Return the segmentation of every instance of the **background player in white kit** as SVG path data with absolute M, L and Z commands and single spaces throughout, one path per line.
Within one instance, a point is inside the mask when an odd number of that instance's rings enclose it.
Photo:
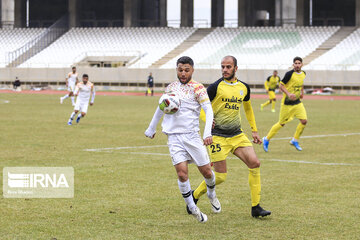
M 60 97 L 60 104 L 62 104 L 65 99 L 71 97 L 73 107 L 74 105 L 75 107 L 75 98 L 73 92 L 74 94 L 76 84 L 78 84 L 78 74 L 76 71 L 76 67 L 72 67 L 72 72 L 68 73 L 68 75 L 66 79 L 66 84 L 68 88 L 69 93 L 62 97 Z
M 77 123 L 79 123 L 80 119 L 86 115 L 89 103 L 90 97 L 91 94 L 91 99 L 90 103 L 91 107 L 94 103 L 95 95 L 95 91 L 94 84 L 87 80 L 89 79 L 89 78 L 87 74 L 83 74 L 82 78 L 82 82 L 81 82 L 76 85 L 74 93 L 77 98 L 73 113 L 71 115 L 68 121 L 68 125 L 71 125 L 75 115 L 80 111 L 76 120 Z
M 212 144 L 212 138 L 211 131 L 213 120 L 213 111 L 206 90 L 203 85 L 192 80 L 193 68 L 194 63 L 191 58 L 185 56 L 177 59 L 177 76 L 179 80 L 172 83 L 167 87 L 166 92 L 170 92 L 175 94 L 180 98 L 181 106 L 179 110 L 174 114 L 165 114 L 162 123 L 163 132 L 168 136 L 168 145 L 173 164 L 177 172 L 179 189 L 192 215 L 200 222 L 207 222 L 207 216 L 201 212 L 194 202 L 191 188 L 188 176 L 188 162 L 194 162 L 205 179 L 207 186 L 207 194 L 210 200 L 213 212 L 217 213 L 221 211 L 221 206 L 216 196 L 215 189 L 215 176 L 210 166 L 210 162 L 206 147 L 203 145 L 208 145 Z M 163 115 L 163 112 L 158 107 L 148 128 L 144 134 L 151 139 L 155 136 L 157 124 Z M 206 122 L 203 137 L 203 139 L 200 138 L 199 117 L 201 106 L 206 113 Z

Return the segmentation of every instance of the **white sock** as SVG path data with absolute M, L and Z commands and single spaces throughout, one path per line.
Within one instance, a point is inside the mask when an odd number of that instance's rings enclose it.
M 72 95 L 71 100 L 73 105 L 75 105 L 75 97 L 73 96 Z
M 212 177 L 207 179 L 208 178 L 205 178 L 205 182 L 207 186 L 207 194 L 208 198 L 212 199 L 216 197 L 215 188 L 215 175 L 213 171 L 212 172 Z
M 296 142 L 298 141 L 294 138 L 292 138 L 292 141 Z
M 72 121 L 74 117 L 76 114 L 77 113 L 73 112 L 70 117 L 69 121 Z
M 80 112 L 77 117 L 80 118 L 82 117 L 82 114 Z
M 61 98 L 64 100 L 70 96 L 68 94 L 64 96 Z
M 188 180 L 184 182 L 180 182 L 182 181 L 178 180 L 178 185 L 181 193 L 187 205 L 192 212 L 196 207 L 196 206 L 193 200 L 193 198 L 191 192 L 191 188 L 189 180 Z

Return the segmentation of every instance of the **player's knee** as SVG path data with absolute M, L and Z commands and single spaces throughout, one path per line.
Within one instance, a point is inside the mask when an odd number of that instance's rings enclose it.
M 75 114 L 79 113 L 78 112 L 78 110 L 74 110 Z
M 249 164 L 249 166 L 248 167 L 252 169 L 255 168 L 259 168 L 260 166 L 260 162 L 258 158 L 253 158 Z
M 179 171 L 177 172 L 178 176 L 178 179 L 182 182 L 184 182 L 188 180 L 188 174 L 184 171 Z
M 82 117 L 85 117 L 86 113 L 82 113 L 84 112 L 81 113 Z
M 307 120 L 306 119 L 302 119 L 301 121 L 300 119 L 301 124 L 306 125 L 307 124 Z
M 207 169 L 209 170 L 204 171 L 203 176 L 208 179 L 211 178 L 212 178 L 212 173 L 211 169 Z

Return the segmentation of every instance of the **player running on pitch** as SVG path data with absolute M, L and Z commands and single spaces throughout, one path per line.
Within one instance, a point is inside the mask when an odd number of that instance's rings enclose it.
M 62 104 L 64 100 L 70 97 L 71 97 L 72 105 L 75 106 L 75 100 L 74 93 L 76 84 L 78 84 L 78 74 L 76 70 L 76 67 L 72 67 L 72 72 L 68 73 L 68 75 L 66 79 L 66 85 L 68 88 L 69 93 L 62 97 L 60 97 L 60 104 Z
M 268 94 L 269 98 L 269 100 L 264 103 L 260 105 L 261 111 L 262 111 L 264 107 L 270 104 L 272 104 L 271 112 L 275 112 L 275 104 L 276 100 L 275 89 L 277 88 L 279 81 L 280 83 L 280 78 L 278 75 L 278 74 L 277 70 L 273 70 L 273 75 L 268 77 L 264 84 L 264 86 Z
M 68 121 L 68 125 L 72 125 L 72 122 L 76 114 L 80 111 L 80 112 L 77 117 L 76 122 L 77 123 L 79 123 L 80 119 L 86 116 L 90 98 L 91 95 L 90 107 L 94 104 L 95 96 L 95 91 L 94 84 L 87 80 L 89 79 L 89 78 L 87 74 L 83 74 L 82 78 L 82 82 L 81 82 L 76 85 L 74 93 L 77 98 L 73 113 L 71 115 Z
M 283 95 L 280 112 L 279 121 L 273 125 L 268 134 L 263 139 L 263 148 L 265 152 L 268 152 L 268 148 L 270 141 L 281 128 L 287 123 L 293 120 L 294 116 L 300 120 L 300 122 L 298 125 L 294 136 L 290 143 L 292 145 L 299 151 L 303 150 L 302 149 L 299 144 L 298 141 L 307 123 L 307 114 L 304 106 L 300 99 L 303 99 L 304 90 L 303 86 L 306 75 L 305 72 L 301 70 L 303 63 L 302 57 L 295 57 L 293 60 L 293 65 L 294 69 L 286 73 L 284 77 L 280 83 L 280 89 L 283 93 Z
M 166 92 L 175 93 L 180 99 L 181 103 L 181 107 L 176 113 L 171 115 L 163 113 L 158 107 L 148 128 L 145 132 L 145 135 L 150 138 L 154 138 L 157 124 L 163 115 L 162 127 L 163 131 L 168 137 L 168 145 L 173 164 L 178 176 L 178 186 L 190 212 L 199 222 L 207 222 L 207 216 L 199 210 L 192 197 L 192 192 L 188 176 L 188 163 L 194 162 L 205 179 L 206 186 L 213 212 L 221 212 L 221 206 L 216 196 L 215 189 L 215 175 L 211 169 L 209 157 L 205 146 L 212 144 L 212 139 L 211 130 L 213 119 L 213 113 L 207 92 L 203 85 L 193 80 L 192 75 L 194 71 L 193 67 L 194 65 L 193 60 L 189 57 L 183 56 L 177 60 L 177 76 L 179 80 L 172 83 L 167 87 Z M 199 115 L 202 107 L 206 113 L 206 122 L 203 137 L 203 140 L 200 136 L 199 131 Z
M 237 59 L 232 56 L 225 56 L 221 62 L 222 73 L 223 77 L 218 80 L 207 88 L 207 92 L 211 101 L 214 113 L 214 119 L 215 125 L 212 130 L 213 142 L 209 147 L 210 156 L 214 166 L 217 185 L 225 181 L 227 176 L 227 168 L 226 159 L 230 152 L 243 161 L 247 165 L 249 172 L 248 178 L 251 196 L 251 213 L 253 217 L 266 216 L 271 214 L 271 212 L 263 209 L 260 205 L 261 182 L 260 179 L 260 162 L 251 143 L 241 128 L 241 122 L 240 111 L 241 105 L 243 105 L 247 119 L 251 127 L 253 140 L 254 144 L 261 144 L 261 140 L 258 134 L 254 115 L 250 99 L 250 89 L 247 84 L 237 79 L 235 75 L 237 68 Z M 207 191 L 205 182 L 202 182 L 193 193 L 195 203 Z

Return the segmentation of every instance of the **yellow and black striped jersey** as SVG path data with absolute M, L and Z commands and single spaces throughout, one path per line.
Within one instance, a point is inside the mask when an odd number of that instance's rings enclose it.
M 242 133 L 241 123 L 240 108 L 243 101 L 250 101 L 250 90 L 249 86 L 245 83 L 239 80 L 232 82 L 228 81 L 223 78 L 221 78 L 209 86 L 207 89 L 210 101 L 211 101 L 214 114 L 215 126 L 212 130 L 212 135 L 220 136 L 225 137 L 232 137 L 238 135 Z
M 280 83 L 284 85 L 289 92 L 296 95 L 297 100 L 290 100 L 287 95 L 283 93 L 282 103 L 286 105 L 295 105 L 300 103 L 301 102 L 300 98 L 301 92 L 304 82 L 305 76 L 306 78 L 306 74 L 304 71 L 300 71 L 300 73 L 297 72 L 293 70 L 292 70 L 288 72 L 287 72 L 284 77 Z
M 280 77 L 278 76 L 276 76 L 276 77 L 272 75 L 268 77 L 265 83 L 265 86 L 266 90 L 271 91 L 275 91 L 275 90 L 277 86 L 280 81 Z

